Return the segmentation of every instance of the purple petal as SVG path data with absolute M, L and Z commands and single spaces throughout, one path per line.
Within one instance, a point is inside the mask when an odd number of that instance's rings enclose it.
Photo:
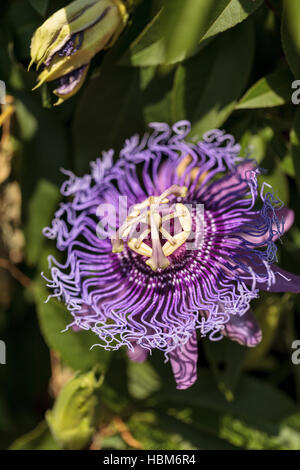
M 285 207 L 276 211 L 276 215 L 281 223 L 282 218 L 284 221 L 283 229 L 283 233 L 287 232 L 292 226 L 294 222 L 295 215 L 293 210 Z M 247 234 L 243 234 L 243 238 L 248 241 L 254 243 L 262 243 L 268 239 L 269 233 L 266 233 L 260 237 L 255 237 Z M 279 238 L 279 235 L 275 235 L 272 240 L 275 241 Z M 276 227 L 274 222 L 273 227 L 273 231 L 276 232 Z M 260 217 L 254 216 L 253 217 L 257 219 Z
M 283 292 L 300 293 L 300 276 L 296 275 L 278 267 L 277 265 L 271 265 L 270 268 L 276 281 L 269 286 L 268 282 L 261 282 L 257 281 L 256 285 L 259 289 L 267 291 L 272 292 L 278 293 Z
M 269 264 L 265 261 L 263 262 L 257 255 L 253 255 L 251 259 L 246 261 L 249 267 L 253 272 L 255 279 L 255 288 L 266 291 L 277 293 L 287 292 L 296 293 L 300 293 L 300 277 L 281 268 L 276 264 Z M 246 275 L 247 276 L 242 275 L 242 278 L 247 286 L 253 286 L 254 279 L 250 276 Z
M 127 354 L 130 360 L 134 362 L 141 363 L 145 361 L 146 360 L 149 353 L 149 349 L 148 351 L 147 349 L 142 347 L 135 342 L 133 344 L 134 349 L 132 350 L 128 349 L 127 352 Z
M 217 200 L 225 197 L 230 194 L 234 191 L 236 194 L 244 190 L 248 189 L 247 181 L 250 180 L 253 175 L 251 174 L 255 171 L 256 165 L 252 160 L 246 160 L 235 167 L 234 171 L 228 174 L 220 179 L 212 185 L 212 192 Z
M 224 330 L 224 335 L 237 342 L 241 345 L 249 347 L 254 347 L 261 342 L 262 338 L 262 333 L 257 321 L 252 311 L 249 309 L 245 314 L 241 316 L 237 315 L 231 315 L 230 320 L 226 324 Z
M 198 355 L 197 336 L 195 330 L 187 342 L 187 343 L 175 349 L 169 353 L 169 356 L 175 380 L 177 385 L 176 388 L 180 390 L 186 389 L 193 385 L 197 379 L 197 363 Z

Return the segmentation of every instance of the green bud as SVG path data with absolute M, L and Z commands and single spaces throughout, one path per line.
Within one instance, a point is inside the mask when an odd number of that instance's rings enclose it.
M 98 379 L 96 371 L 89 371 L 91 372 L 77 374 L 63 387 L 54 405 L 53 409 L 46 412 L 46 419 L 54 438 L 63 449 L 71 450 L 82 449 L 88 446 L 96 429 L 95 427 L 99 413 L 99 392 L 102 382 L 102 378 Z
M 60 103 L 76 93 L 83 84 L 90 62 L 96 53 L 113 45 L 121 33 L 128 21 L 128 11 L 123 0 L 77 0 L 56 12 L 39 27 L 32 38 L 31 47 L 31 61 L 29 68 L 35 62 L 38 70 L 43 64 L 43 69 L 39 75 L 36 88 L 45 83 L 53 80 L 62 79 L 55 93 L 59 98 Z

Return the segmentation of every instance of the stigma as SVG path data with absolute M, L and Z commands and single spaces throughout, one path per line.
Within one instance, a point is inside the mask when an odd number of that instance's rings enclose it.
M 111 239 L 112 243 L 112 252 L 119 253 L 123 251 L 125 243 L 129 249 L 146 258 L 145 263 L 154 271 L 167 268 L 170 263 L 169 257 L 180 247 L 184 244 L 190 235 L 192 228 L 192 221 L 189 209 L 185 205 L 180 202 L 176 202 L 176 198 L 182 198 L 186 196 L 187 190 L 186 186 L 180 186 L 175 184 L 166 190 L 159 196 L 150 196 L 142 202 L 134 205 L 125 221 L 118 229 L 115 236 Z M 169 196 L 173 196 L 174 202 L 170 204 Z

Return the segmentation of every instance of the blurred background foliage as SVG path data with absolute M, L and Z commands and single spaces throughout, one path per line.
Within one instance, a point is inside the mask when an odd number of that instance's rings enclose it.
M 0 20 L 0 79 L 6 83 L 7 99 L 1 110 L 0 187 L 0 338 L 7 344 L 7 365 L 0 365 L 0 448 L 27 449 L 89 448 L 94 449 L 300 449 L 300 367 L 291 363 L 292 342 L 300 336 L 300 306 L 298 297 L 290 294 L 264 294 L 253 306 L 264 333 L 263 343 L 251 351 L 227 340 L 215 343 L 200 339 L 199 380 L 189 391 L 176 391 L 169 364 L 163 364 L 163 355 L 157 351 L 145 364 L 129 363 L 124 351 L 110 353 L 98 348 L 90 349 L 96 339 L 87 332 L 61 332 L 70 319 L 65 307 L 54 300 L 45 305 L 47 293 L 39 274 L 47 269 L 47 255 L 55 249 L 42 236 L 41 229 L 49 223 L 60 198 L 59 187 L 63 178 L 59 168 L 69 168 L 81 175 L 104 148 L 120 148 L 125 138 L 145 130 L 150 121 L 165 121 L 171 124 L 178 119 L 189 119 L 192 124 L 192 139 L 199 139 L 204 131 L 219 127 L 233 134 L 241 144 L 243 155 L 252 154 L 266 171 L 265 179 L 273 184 L 281 199 L 296 211 L 296 222 L 280 247 L 280 265 L 300 275 L 300 244 L 300 107 L 292 103 L 292 82 L 300 77 L 300 2 L 292 0 L 141 0 L 137 2 L 127 27 L 113 48 L 95 57 L 84 87 L 76 96 L 58 108 L 51 107 L 47 85 L 34 93 L 35 72 L 27 72 L 31 37 L 36 28 L 54 11 L 66 5 L 66 0 L 2 0 Z

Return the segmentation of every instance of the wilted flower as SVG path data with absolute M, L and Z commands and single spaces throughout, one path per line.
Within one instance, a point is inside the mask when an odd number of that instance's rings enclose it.
M 102 158 L 91 164 L 91 174 L 79 178 L 67 171 L 69 178 L 61 188 L 62 195 L 73 198 L 62 204 L 56 214 L 51 227 L 44 230 L 45 236 L 57 240 L 58 249 L 67 252 L 66 264 L 60 264 L 50 255 L 51 278 L 47 285 L 55 290 L 52 295 L 64 301 L 74 318 L 69 326 L 93 331 L 98 337 L 98 344 L 108 349 L 117 349 L 124 345 L 128 347 L 130 359 L 142 362 L 154 348 L 161 349 L 170 360 L 178 387 L 185 390 L 195 382 L 197 375 L 197 333 L 214 341 L 226 336 L 246 346 L 256 346 L 262 338 L 260 329 L 250 309 L 250 301 L 258 297 L 260 289 L 272 292 L 300 292 L 300 278 L 276 266 L 276 241 L 293 223 L 293 211 L 284 208 L 266 183 L 259 190 L 257 177 L 260 172 L 254 161 L 239 156 L 240 147 L 231 136 L 217 129 L 205 134 L 202 142 L 188 144 L 185 139 L 190 129 L 190 122 L 183 121 L 173 125 L 173 132 L 166 123 L 152 123 L 153 134 L 140 139 L 136 136 L 126 142 L 117 161 L 113 163 L 113 150 L 104 153 Z M 105 211 L 116 214 L 117 232 L 105 237 Z M 127 217 L 122 214 L 126 200 L 131 208 Z M 113 217 L 107 221 L 113 227 Z
M 31 47 L 31 62 L 29 68 L 33 63 L 37 63 L 37 69 L 41 68 L 36 88 L 46 82 L 57 80 L 58 85 L 54 92 L 59 98 L 57 105 L 74 95 L 81 87 L 85 79 L 91 59 L 101 50 L 111 47 L 119 36 L 128 20 L 128 13 L 124 2 L 120 0 L 77 0 L 56 12 L 39 27 L 32 38 Z

